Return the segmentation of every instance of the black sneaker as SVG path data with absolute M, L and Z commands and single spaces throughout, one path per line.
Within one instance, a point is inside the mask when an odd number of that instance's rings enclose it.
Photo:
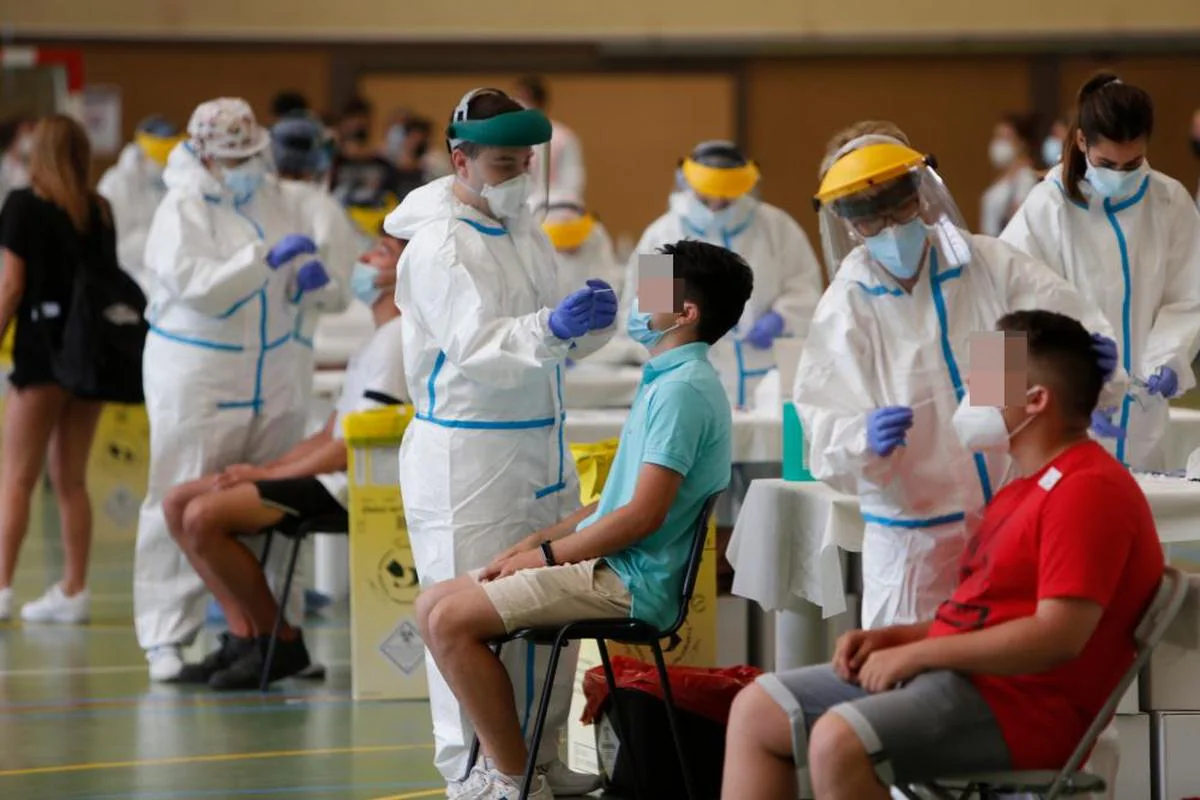
M 248 637 L 238 637 L 227 632 L 220 634 L 218 648 L 206 656 L 201 662 L 193 664 L 185 664 L 180 672 L 171 682 L 190 684 L 206 684 L 215 673 L 228 667 L 254 647 L 255 639 Z
M 215 690 L 246 690 L 258 688 L 269 642 L 269 637 L 260 637 L 254 646 L 228 667 L 213 674 L 207 684 Z M 299 674 L 309 668 L 311 661 L 301 632 L 297 629 L 297 637 L 289 642 L 281 639 L 277 643 L 270 678 L 271 682 Z

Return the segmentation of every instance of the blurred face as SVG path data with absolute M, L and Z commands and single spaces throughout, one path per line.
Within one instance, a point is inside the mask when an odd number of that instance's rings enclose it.
M 354 115 L 345 118 L 339 125 L 339 139 L 343 144 L 358 145 L 365 145 L 369 137 L 370 119 L 365 115 Z
M 698 192 L 694 192 L 698 200 L 705 206 L 714 212 L 718 212 L 732 205 L 734 201 L 733 199 L 715 197 Z
M 403 252 L 406 243 L 389 236 L 381 236 L 376 239 L 371 248 L 362 257 L 362 261 L 380 270 L 381 274 L 385 274 L 390 271 L 394 271 L 398 261 Z
M 970 393 L 973 404 L 1002 407 L 1023 406 L 1027 387 L 1028 371 L 1027 366 L 1027 341 L 1026 336 L 997 331 L 988 331 L 972 334 L 969 344 L 970 366 L 969 383 Z
M 1060 120 L 1055 121 L 1050 130 L 1050 135 L 1062 142 L 1065 140 L 1069 132 L 1068 126 Z
M 894 208 L 876 215 L 855 218 L 850 220 L 851 224 L 861 237 L 867 238 L 878 235 L 889 227 L 904 225 L 920 217 L 921 207 L 920 195 L 915 194 Z
M 1014 128 L 1007 121 L 1001 121 L 994 126 L 993 139 L 1008 142 L 1016 147 L 1020 148 L 1020 141 Z
M 1089 144 L 1081 131 L 1077 132 L 1076 145 L 1086 156 L 1089 163 L 1096 167 L 1122 171 L 1132 171 L 1138 169 L 1145 163 L 1148 143 L 1145 137 L 1122 143 L 1115 142 L 1101 137 L 1096 142 Z
M 477 191 L 482 191 L 484 186 L 496 186 L 527 172 L 530 167 L 533 151 L 531 147 L 484 147 L 476 159 L 471 159 L 461 150 L 455 150 L 452 159 L 458 177 L 465 183 Z
M 1200 110 L 1198 110 L 1193 114 L 1191 129 L 1191 138 L 1195 141 L 1200 141 Z

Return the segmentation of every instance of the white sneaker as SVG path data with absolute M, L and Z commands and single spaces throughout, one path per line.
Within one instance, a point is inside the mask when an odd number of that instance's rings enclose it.
M 459 800 L 471 791 L 476 791 L 486 783 L 488 771 L 481 765 L 484 760 L 481 756 L 479 761 L 466 778 L 462 780 L 449 781 L 447 785 L 447 800 Z
M 25 604 L 21 611 L 21 617 L 25 622 L 42 623 L 81 624 L 88 622 L 90 610 L 90 594 L 86 588 L 73 596 L 69 597 L 64 594 L 59 584 L 55 583 L 39 599 Z
M 175 645 L 166 645 L 153 648 L 147 652 L 146 657 L 149 664 L 149 675 L 152 682 L 169 682 L 175 680 L 182 671 L 184 664 L 181 653 L 181 648 Z
M 13 590 L 10 588 L 0 589 L 0 621 L 6 621 L 12 619 L 12 612 Z
M 602 784 L 601 776 L 597 775 L 572 771 L 564 762 L 557 758 L 552 761 L 537 766 L 538 773 L 545 776 L 547 782 L 555 797 L 573 797 L 587 795 L 601 788 Z
M 480 783 L 460 795 L 460 800 L 519 800 L 521 792 L 520 782 L 494 770 L 489 770 L 483 773 Z M 532 788 L 528 796 L 528 800 L 554 800 L 555 796 L 544 776 L 539 772 L 535 776 Z

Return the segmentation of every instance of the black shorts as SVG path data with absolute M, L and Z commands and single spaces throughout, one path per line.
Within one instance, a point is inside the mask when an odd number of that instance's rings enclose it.
M 292 533 L 302 521 L 321 517 L 342 521 L 348 527 L 348 513 L 315 476 L 307 477 L 258 481 L 255 485 L 264 504 L 282 511 L 285 515 L 284 520 L 276 527 L 285 533 Z

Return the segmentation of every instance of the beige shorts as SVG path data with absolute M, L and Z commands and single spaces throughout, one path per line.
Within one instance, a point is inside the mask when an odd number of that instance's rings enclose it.
M 507 577 L 480 584 L 496 609 L 509 633 L 524 628 L 551 628 L 582 620 L 629 617 L 632 601 L 630 593 L 616 574 L 596 558 L 582 563 L 523 570 Z

